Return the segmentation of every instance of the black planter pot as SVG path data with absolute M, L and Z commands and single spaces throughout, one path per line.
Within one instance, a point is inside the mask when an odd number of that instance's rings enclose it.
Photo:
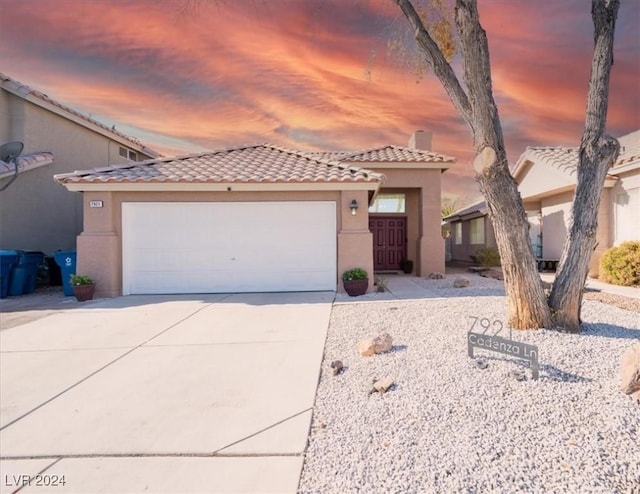
M 402 270 L 405 274 L 411 274 L 413 270 L 413 261 L 409 260 L 405 260 L 401 261 L 400 266 Z
M 362 295 L 366 293 L 368 288 L 369 283 L 368 278 L 363 279 L 351 280 L 343 280 L 343 283 L 345 290 L 349 296 L 353 297 Z

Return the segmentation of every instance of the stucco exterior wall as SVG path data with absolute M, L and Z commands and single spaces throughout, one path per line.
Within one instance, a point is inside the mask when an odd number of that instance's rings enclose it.
M 573 198 L 573 192 L 566 192 L 549 197 L 540 200 L 542 216 L 542 257 L 545 259 L 560 259 L 564 241 L 566 235 L 571 212 L 571 205 Z
M 575 179 L 558 169 L 543 165 L 539 165 L 528 163 L 526 167 L 520 175 L 518 181 L 518 188 L 523 199 L 528 199 L 539 196 L 548 194 L 552 190 L 558 192 L 565 191 L 575 186 Z
M 471 221 L 479 217 L 468 219 L 451 223 L 450 251 L 452 260 L 464 262 L 471 262 L 473 257 L 479 249 L 491 247 L 497 248 L 494 231 L 488 215 L 484 215 L 484 243 L 471 244 Z M 456 223 L 461 223 L 462 235 L 460 244 L 455 244 L 455 235 Z
M 337 265 L 337 278 L 339 290 L 344 291 L 341 281 L 341 275 L 345 270 L 356 267 L 361 267 L 371 274 L 373 270 L 372 236 L 368 228 L 368 216 L 364 207 L 368 201 L 366 191 L 288 192 L 274 192 L 85 192 L 83 200 L 85 208 L 83 232 L 77 238 L 78 251 L 77 272 L 91 276 L 97 281 L 97 296 L 119 296 L 122 292 L 122 227 L 121 214 L 123 202 L 186 202 L 263 201 L 335 201 L 337 205 L 336 231 Z M 351 213 L 350 204 L 355 198 L 362 207 L 354 217 Z M 89 202 L 93 200 L 103 201 L 103 208 L 89 208 Z M 369 289 L 372 289 L 374 281 L 372 274 L 369 279 Z
M 67 250 L 76 248 L 76 237 L 82 228 L 83 216 L 81 194 L 70 192 L 53 181 L 54 174 L 126 162 L 119 154 L 121 144 L 6 91 L 0 89 L 0 142 L 21 141 L 25 145 L 23 154 L 44 151 L 54 152 L 54 164 L 21 173 L 15 182 L 2 192 L 2 207 L 0 211 L 0 249 L 41 250 L 49 255 L 57 249 Z M 2 179 L 0 185 L 4 183 L 9 179 Z M 140 155 L 145 159 L 150 156 Z
M 609 246 L 618 245 L 623 239 L 621 235 L 616 231 L 616 222 L 620 221 L 619 215 L 624 214 L 630 216 L 624 219 L 627 226 L 631 228 L 631 237 L 635 240 L 640 240 L 640 218 L 637 211 L 640 210 L 640 205 L 635 206 L 630 194 L 633 194 L 636 198 L 640 191 L 640 169 L 636 169 L 619 175 L 617 183 L 610 189 L 609 200 L 610 215 L 609 230 Z M 628 210 L 625 208 L 616 207 L 616 198 L 620 195 L 628 201 L 631 199 Z

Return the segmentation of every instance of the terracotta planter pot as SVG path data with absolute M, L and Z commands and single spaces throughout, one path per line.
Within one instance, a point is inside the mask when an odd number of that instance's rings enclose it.
M 72 286 L 73 291 L 74 295 L 79 302 L 91 300 L 93 299 L 95 292 L 95 283 L 90 285 L 76 285 Z
M 366 293 L 368 288 L 369 282 L 367 277 L 366 279 L 350 280 L 343 280 L 343 284 L 346 291 L 348 295 L 353 297 L 362 295 Z

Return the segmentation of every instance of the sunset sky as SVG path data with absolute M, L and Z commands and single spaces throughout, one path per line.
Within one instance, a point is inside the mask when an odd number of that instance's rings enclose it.
M 458 157 L 458 163 L 445 174 L 444 192 L 467 201 L 478 195 L 470 161 L 473 155 L 471 135 L 431 73 L 417 84 L 414 71 L 395 62 L 387 45 L 407 23 L 391 0 L 37 0 L 0 0 L 0 71 L 118 129 L 167 155 L 267 142 L 301 150 L 358 150 L 386 144 L 406 145 L 414 129 L 433 130 L 433 150 Z M 479 0 L 481 20 L 489 36 L 495 97 L 498 103 L 510 160 L 515 161 L 528 145 L 576 145 L 581 137 L 593 42 L 589 0 Z M 640 0 L 620 0 L 608 120 L 609 133 L 618 136 L 640 128 Z

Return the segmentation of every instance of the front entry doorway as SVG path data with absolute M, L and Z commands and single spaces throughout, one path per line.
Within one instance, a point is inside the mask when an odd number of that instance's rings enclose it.
M 396 216 L 370 216 L 369 221 L 369 228 L 373 235 L 373 244 L 374 270 L 378 271 L 385 270 L 399 270 L 401 261 L 407 257 L 407 218 Z

